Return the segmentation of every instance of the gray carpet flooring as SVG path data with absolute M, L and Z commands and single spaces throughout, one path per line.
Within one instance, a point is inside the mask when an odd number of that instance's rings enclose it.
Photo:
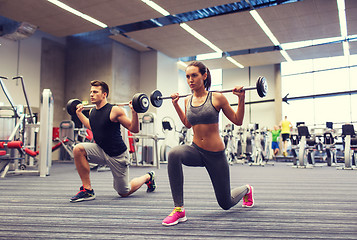
M 71 204 L 68 199 L 76 194 L 81 184 L 73 164 L 54 163 L 51 169 L 51 175 L 45 178 L 26 175 L 15 176 L 9 175 L 0 180 L 0 239 L 357 239 L 357 171 L 341 170 L 331 167 L 316 167 L 312 169 L 297 169 L 286 163 L 280 163 L 263 167 L 243 165 L 230 166 L 232 187 L 249 183 L 255 188 L 255 207 L 249 209 L 241 207 L 241 203 L 227 211 L 220 209 L 216 201 L 208 175 L 204 168 L 185 167 L 185 208 L 188 221 L 171 227 L 165 227 L 161 225 L 162 220 L 173 210 L 173 204 L 168 181 L 166 165 L 161 165 L 161 169 L 137 167 L 131 167 L 130 178 L 142 175 L 148 171 L 155 170 L 158 188 L 154 193 L 146 193 L 146 185 L 128 198 L 119 197 L 112 187 L 112 177 L 110 172 L 91 172 L 92 184 L 97 196 L 96 200 Z

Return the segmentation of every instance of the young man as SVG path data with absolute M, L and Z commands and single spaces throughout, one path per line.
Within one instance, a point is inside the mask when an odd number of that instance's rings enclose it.
M 292 128 L 292 124 L 291 123 L 287 118 L 287 116 L 285 116 L 285 118 L 281 121 L 279 125 L 281 129 L 281 133 L 283 144 L 283 154 L 286 158 L 287 154 L 288 156 L 287 151 L 288 140 L 290 137 L 290 133 Z
M 80 103 L 77 107 L 76 114 L 85 127 L 92 130 L 95 143 L 81 143 L 76 145 L 73 150 L 75 165 L 83 185 L 78 193 L 69 200 L 72 202 L 77 202 L 95 199 L 95 193 L 91 186 L 89 161 L 90 162 L 109 166 L 113 175 L 113 186 L 120 196 L 125 197 L 133 193 L 146 183 L 148 187 L 147 192 L 151 192 L 155 190 L 155 173 L 152 171 L 140 177 L 134 178 L 129 183 L 129 165 L 127 148 L 122 138 L 120 129 L 122 125 L 130 131 L 134 133 L 139 133 L 139 126 L 138 115 L 134 110 L 130 101 L 129 105 L 132 113 L 132 119 L 129 119 L 122 108 L 108 103 L 107 98 L 109 94 L 109 88 L 107 84 L 102 81 L 95 80 L 91 82 L 90 98 L 91 102 L 97 106 L 91 110 L 88 119 L 82 112 L 84 106 Z

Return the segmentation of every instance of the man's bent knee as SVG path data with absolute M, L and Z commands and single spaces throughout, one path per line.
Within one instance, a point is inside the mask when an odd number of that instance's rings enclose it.
M 122 197 L 128 197 L 130 194 L 130 190 L 129 192 L 123 193 L 118 192 L 118 194 Z
M 86 152 L 83 146 L 79 144 L 77 145 L 73 148 L 73 152 L 74 156 L 86 156 Z

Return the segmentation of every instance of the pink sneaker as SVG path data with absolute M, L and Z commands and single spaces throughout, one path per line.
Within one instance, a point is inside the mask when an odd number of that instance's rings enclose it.
M 184 209 L 180 207 L 176 207 L 170 214 L 170 215 L 165 218 L 162 223 L 162 225 L 166 226 L 170 226 L 178 224 L 179 222 L 183 222 L 187 221 L 187 219 L 185 215 L 185 211 Z
M 242 207 L 253 207 L 254 205 L 253 191 L 253 187 L 249 185 L 246 186 L 249 188 L 249 192 L 243 197 L 243 202 Z

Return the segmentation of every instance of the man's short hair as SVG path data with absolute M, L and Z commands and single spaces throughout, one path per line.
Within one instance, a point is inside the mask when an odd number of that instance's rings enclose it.
M 107 84 L 103 81 L 98 80 L 94 80 L 92 81 L 91 82 L 91 86 L 100 86 L 102 88 L 102 92 L 107 93 L 107 98 L 109 95 L 109 88 Z

